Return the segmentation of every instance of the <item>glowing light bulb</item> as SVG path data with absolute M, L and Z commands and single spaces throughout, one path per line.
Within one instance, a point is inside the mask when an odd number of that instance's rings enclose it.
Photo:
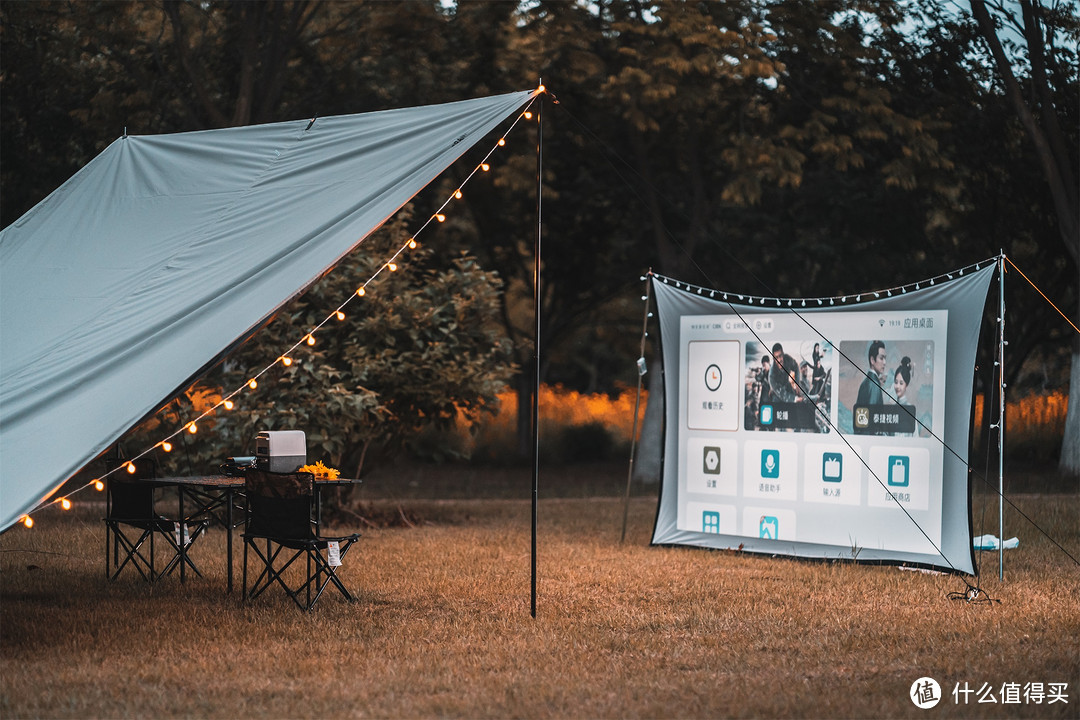
M 486 172 L 490 170 L 490 164 L 486 163 L 482 163 L 481 166 L 482 171 Z
M 531 111 L 527 111 L 523 113 L 523 117 L 528 120 L 532 118 L 532 114 Z
M 455 199 L 460 199 L 464 196 L 459 188 L 455 193 L 454 195 Z
M 418 246 L 418 244 L 414 238 L 411 238 L 408 243 L 408 247 L 411 249 L 416 249 Z
M 28 515 L 24 515 L 20 520 L 24 526 L 28 528 L 32 528 L 34 523 L 33 519 Z
M 96 490 L 99 491 L 103 491 L 105 487 L 104 483 L 99 479 L 94 481 L 94 485 Z
M 287 356 L 283 356 L 281 359 L 282 364 L 286 366 L 291 366 L 292 362 L 293 362 L 292 358 Z
M 335 313 L 337 320 L 342 321 L 345 319 L 345 314 L 341 311 L 339 310 Z
M 497 144 L 501 147 L 501 146 L 505 146 L 506 143 L 505 138 L 500 138 Z
M 538 87 L 536 92 L 539 93 L 545 92 L 546 90 L 545 86 L 541 83 Z
M 397 264 L 392 262 L 387 264 L 387 268 L 392 272 L 396 272 L 398 268 Z
M 167 453 L 172 451 L 173 447 L 171 442 L 165 441 L 161 444 L 163 451 Z
M 249 388 L 253 390 L 256 389 L 258 385 L 257 380 L 253 378 L 247 384 Z
M 434 217 L 436 217 L 437 221 L 441 223 L 445 221 L 446 217 L 444 214 L 438 214 Z
M 61 499 L 60 503 L 63 510 L 70 510 L 72 503 L 68 498 L 65 497 Z
M 305 339 L 305 341 L 309 346 L 313 346 L 316 342 L 314 337 L 312 334 L 308 334 Z
M 235 406 L 234 402 L 230 399 L 226 399 L 223 403 L 223 407 L 224 406 L 226 410 L 232 410 Z
M 129 474 L 133 474 L 136 472 L 136 468 L 134 464 L 135 463 L 130 462 L 126 464 L 126 469 Z
M 191 434 L 196 434 L 198 429 L 196 424 L 195 422 L 191 422 L 187 427 L 188 432 Z

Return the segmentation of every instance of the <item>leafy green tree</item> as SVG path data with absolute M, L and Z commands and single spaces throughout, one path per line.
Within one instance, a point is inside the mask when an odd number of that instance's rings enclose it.
M 171 429 L 231 395 L 236 407 L 230 410 L 219 408 L 199 426 L 197 435 L 182 435 L 183 451 L 167 458 L 170 463 L 192 463 L 192 470 L 211 470 L 227 456 L 252 454 L 254 434 L 262 430 L 300 429 L 306 431 L 310 458 L 338 468 L 346 475 L 358 478 L 382 458 L 413 442 L 427 429 L 447 429 L 460 419 L 472 424 L 497 408 L 497 396 L 512 373 L 510 344 L 501 331 L 497 316 L 501 283 L 495 274 L 481 269 L 474 258 L 464 254 L 446 261 L 424 246 L 402 249 L 407 240 L 407 212 L 370 238 L 302 296 L 280 310 L 273 320 L 176 402 L 123 441 L 129 447 L 152 445 Z M 385 265 L 399 251 L 394 272 Z M 312 334 L 314 346 L 305 342 L 310 330 L 326 323 Z M 362 297 L 355 294 L 373 276 Z M 347 301 L 339 321 L 334 312 Z M 257 376 L 256 389 L 245 384 Z

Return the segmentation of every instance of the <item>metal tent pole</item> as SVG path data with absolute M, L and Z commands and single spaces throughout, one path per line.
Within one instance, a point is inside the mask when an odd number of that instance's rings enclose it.
M 532 422 L 533 444 L 531 527 L 531 617 L 535 618 L 537 610 L 537 529 L 538 474 L 539 456 L 539 413 L 541 318 L 541 284 L 542 185 L 543 93 L 538 96 L 537 156 L 536 215 L 537 219 L 536 234 L 534 244 L 534 315 L 535 319 L 534 338 L 534 369 L 532 403 Z
M 624 543 L 627 527 L 631 485 L 633 475 L 635 450 L 638 431 L 638 419 L 642 387 L 642 379 L 646 372 L 645 353 L 649 313 L 649 302 L 651 295 L 651 267 L 646 284 L 646 294 L 643 298 L 645 304 L 640 352 L 638 362 L 638 380 L 634 411 L 630 452 L 630 457 L 624 505 L 624 511 L 620 543 Z
M 1003 480 L 1003 459 L 1004 447 L 1003 438 L 1005 427 L 1005 398 L 1004 353 L 1006 344 L 1005 337 L 1005 289 L 1004 285 L 1005 269 L 1005 255 L 1002 249 L 999 261 L 1000 265 L 999 274 L 999 345 L 998 349 L 999 359 L 998 367 L 999 391 L 998 444 L 999 508 L 999 580 L 1003 580 L 1003 545 L 1005 540 L 1003 514 L 1004 503 Z

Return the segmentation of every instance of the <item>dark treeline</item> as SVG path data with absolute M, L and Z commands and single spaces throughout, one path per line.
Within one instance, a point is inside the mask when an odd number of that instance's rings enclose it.
M 1078 139 L 1077 19 L 1069 3 L 989 5 L 990 27 L 977 22 L 985 6 L 868 0 L 744 0 L 650 3 L 603 0 L 596 2 L 236 2 L 7 2 L 0 6 L 0 158 L 0 222 L 7 227 L 119 135 L 195 130 L 435 103 L 535 87 L 541 80 L 555 94 L 544 103 L 544 379 L 585 391 L 609 391 L 634 380 L 642 310 L 639 275 L 648 268 L 698 284 L 747 293 L 790 297 L 836 295 L 908 283 L 1005 252 L 1067 312 L 1078 308 L 1075 196 L 1063 202 L 1019 106 L 1029 110 L 1075 194 Z M 466 214 L 440 231 L 436 246 L 448 263 L 465 250 L 502 279 L 499 319 L 519 370 L 531 363 L 532 238 L 535 226 L 535 126 L 523 128 L 494 181 L 469 190 Z M 1018 379 L 1025 358 L 1043 359 L 1043 384 L 1064 383 L 1073 338 L 1071 328 L 1017 278 L 1011 283 L 1009 380 Z M 998 35 L 1018 87 L 1013 95 L 993 51 Z

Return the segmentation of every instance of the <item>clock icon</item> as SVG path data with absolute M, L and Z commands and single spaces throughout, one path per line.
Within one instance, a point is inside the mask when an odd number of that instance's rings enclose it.
M 711 391 L 715 391 L 720 387 L 722 380 L 722 373 L 719 367 L 715 364 L 711 364 L 706 368 L 705 379 L 706 387 Z

